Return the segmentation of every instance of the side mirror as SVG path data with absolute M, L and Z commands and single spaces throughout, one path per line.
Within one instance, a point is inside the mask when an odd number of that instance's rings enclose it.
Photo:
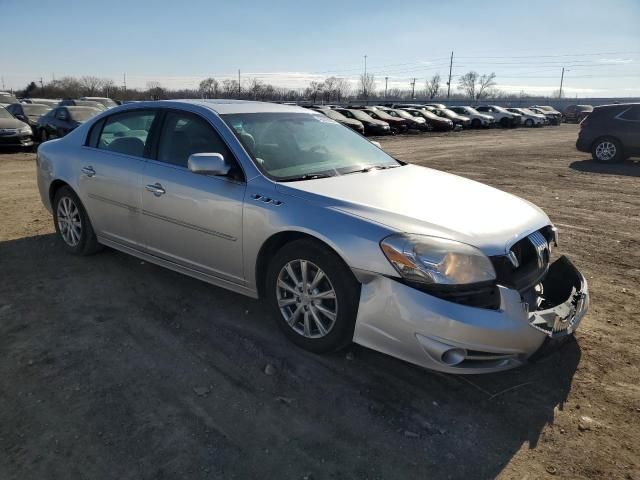
M 379 142 L 375 141 L 370 141 L 373 145 L 381 149 L 382 149 L 381 144 Z
M 231 167 L 220 153 L 197 153 L 189 156 L 188 161 L 188 169 L 194 173 L 205 175 L 223 176 L 227 175 L 231 169 Z

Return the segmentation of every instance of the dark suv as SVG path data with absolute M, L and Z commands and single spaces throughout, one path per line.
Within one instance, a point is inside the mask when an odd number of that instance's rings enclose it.
M 564 109 L 563 113 L 563 117 L 565 122 L 573 122 L 578 123 L 584 119 L 588 115 L 593 111 L 593 107 L 590 105 L 570 105 Z
M 581 122 L 576 147 L 579 151 L 590 152 L 595 161 L 611 163 L 620 162 L 629 157 L 640 155 L 640 103 L 629 103 L 595 107 L 591 113 Z

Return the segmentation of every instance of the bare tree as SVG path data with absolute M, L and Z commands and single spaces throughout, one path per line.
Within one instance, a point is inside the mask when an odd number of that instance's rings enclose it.
M 476 93 L 476 83 L 479 77 L 478 73 L 474 71 L 471 71 L 461 76 L 459 80 L 458 89 L 463 91 L 469 99 L 475 99 Z
M 369 73 L 366 74 L 362 73 L 359 80 L 360 86 L 359 95 L 365 98 L 372 97 L 370 96 L 375 96 L 375 79 L 374 75 Z
M 441 88 L 441 78 L 439 73 L 434 75 L 431 79 L 426 81 L 426 95 L 429 99 L 433 99 L 439 95 Z
M 349 96 L 351 91 L 351 85 L 349 81 L 343 78 L 337 78 L 335 86 L 335 97 L 338 102 L 341 102 L 345 98 Z
M 478 84 L 476 96 L 476 100 L 480 100 L 490 92 L 492 88 L 496 86 L 495 78 L 496 76 L 494 72 L 488 74 L 484 74 L 478 78 Z
M 246 86 L 247 91 L 249 91 L 251 95 L 254 99 L 258 99 L 262 94 L 265 85 L 263 81 L 258 78 L 254 77 L 248 80 Z
M 218 81 L 211 77 L 209 77 L 200 82 L 199 87 L 199 91 L 204 98 L 214 98 L 218 95 L 218 91 L 219 85 Z
M 232 98 L 238 96 L 239 88 L 239 83 L 235 80 L 231 80 L 227 79 L 222 82 L 222 90 L 225 96 Z
M 101 89 L 102 93 L 105 97 L 111 98 L 116 93 L 118 88 L 115 84 L 115 82 L 111 79 L 103 79 L 102 81 L 102 85 Z
M 165 90 L 158 81 L 149 81 L 146 83 L 147 89 L 147 95 L 151 97 L 152 99 L 157 100 L 163 98 L 165 94 Z
M 80 86 L 83 92 L 87 96 L 95 96 L 102 88 L 104 84 L 104 79 L 94 76 L 82 76 L 79 80 Z
M 48 86 L 54 92 L 53 96 L 59 96 L 65 98 L 76 98 L 80 96 L 82 90 L 82 86 L 76 78 L 67 76 L 51 82 Z
M 307 98 L 311 98 L 314 103 L 316 102 L 318 96 L 323 92 L 324 88 L 324 82 L 311 81 L 309 85 L 305 90 L 305 95 Z

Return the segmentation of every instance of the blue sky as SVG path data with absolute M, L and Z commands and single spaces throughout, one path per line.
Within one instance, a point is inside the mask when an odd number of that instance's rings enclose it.
M 367 55 L 368 70 L 375 74 L 380 86 L 388 75 L 390 87 L 406 88 L 414 76 L 418 86 L 435 73 L 447 76 L 450 51 L 454 50 L 454 77 L 472 69 L 482 73 L 496 72 L 499 89 L 549 94 L 558 87 L 562 65 L 566 66 L 565 91 L 570 96 L 640 96 L 640 0 L 470 1 L 351 1 L 347 0 L 283 1 L 121 1 L 66 0 L 50 1 L 0 0 L 3 45 L 0 51 L 0 72 L 6 88 L 21 88 L 29 81 L 69 75 L 93 75 L 113 78 L 119 85 L 126 71 L 128 86 L 143 87 L 153 79 L 168 87 L 194 87 L 208 75 L 224 80 L 241 69 L 244 77 L 258 77 L 275 85 L 303 88 L 309 81 L 335 75 L 355 80 L 363 67 L 363 55 Z

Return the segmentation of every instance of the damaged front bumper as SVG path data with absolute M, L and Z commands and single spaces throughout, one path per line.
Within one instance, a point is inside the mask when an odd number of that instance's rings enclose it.
M 546 339 L 566 336 L 574 332 L 588 309 L 589 295 L 586 280 L 567 258 L 563 256 L 553 263 L 543 281 L 536 288 L 535 303 L 528 301 L 516 290 L 499 286 L 500 304 L 498 309 L 478 308 L 448 301 L 425 293 L 388 277 L 373 275 L 363 281 L 359 308 L 354 335 L 354 342 L 426 368 L 452 373 L 486 373 L 504 370 L 521 365 L 542 347 Z

